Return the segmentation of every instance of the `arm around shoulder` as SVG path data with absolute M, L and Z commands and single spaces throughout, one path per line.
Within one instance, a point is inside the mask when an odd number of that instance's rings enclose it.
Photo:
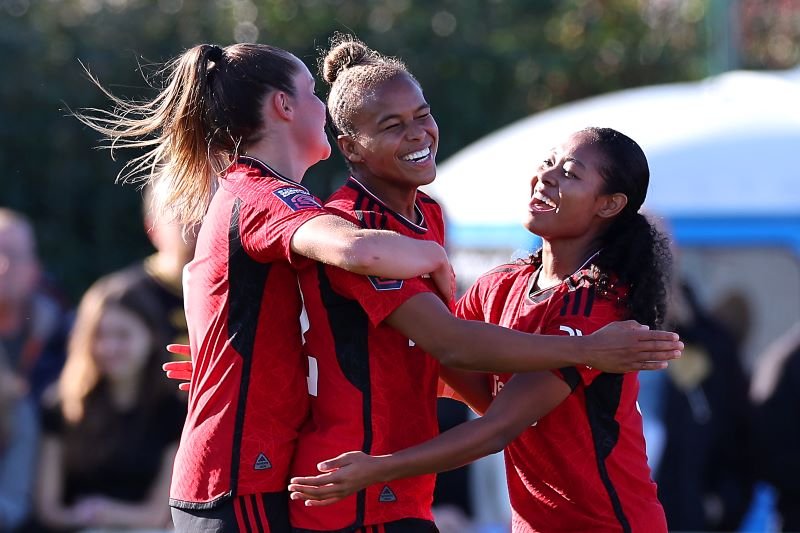
M 363 229 L 338 216 L 332 214 L 319 216 L 308 221 L 295 231 L 291 241 L 292 251 L 301 255 L 323 263 L 333 265 L 358 274 L 366 274 L 395 279 L 407 279 L 434 272 L 445 267 L 449 268 L 449 262 L 445 250 L 436 242 L 412 239 L 390 231 Z

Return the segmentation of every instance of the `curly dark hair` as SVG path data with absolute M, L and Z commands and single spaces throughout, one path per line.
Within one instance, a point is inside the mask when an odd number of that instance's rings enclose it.
M 669 238 L 661 232 L 639 211 L 645 199 L 649 180 L 649 168 L 645 154 L 636 142 L 614 129 L 590 127 L 580 131 L 590 135 L 591 141 L 603 155 L 605 163 L 599 170 L 605 182 L 603 194 L 624 193 L 628 199 L 626 206 L 613 221 L 601 237 L 601 249 L 592 261 L 590 268 L 592 278 L 598 289 L 597 293 L 616 298 L 615 285 L 619 284 L 627 288 L 627 297 L 620 302 L 626 307 L 628 317 L 654 328 L 661 327 L 665 318 L 670 274 L 672 270 L 672 256 Z M 541 264 L 541 249 L 530 256 L 530 261 L 537 266 Z

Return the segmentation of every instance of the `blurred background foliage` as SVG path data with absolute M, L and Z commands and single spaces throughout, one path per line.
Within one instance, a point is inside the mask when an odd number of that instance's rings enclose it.
M 99 275 L 127 264 L 151 251 L 141 223 L 140 194 L 134 186 L 115 185 L 115 177 L 129 154 L 122 152 L 114 162 L 107 151 L 97 149 L 99 137 L 69 116 L 69 109 L 107 106 L 102 94 L 89 82 L 80 61 L 113 93 L 132 98 L 148 98 L 156 94 L 145 78 L 157 80 L 160 64 L 196 43 L 267 42 L 293 51 L 315 71 L 318 51 L 335 31 L 351 32 L 381 52 L 402 57 L 421 82 L 441 128 L 440 162 L 467 144 L 512 121 L 562 103 L 628 87 L 697 79 L 733 68 L 778 69 L 795 66 L 800 60 L 800 2 L 789 0 L 189 0 L 0 0 L 0 44 L 4 51 L 0 84 L 0 166 L 3 170 L 0 204 L 23 211 L 32 218 L 39 233 L 41 253 L 54 280 L 73 300 Z M 336 156 L 310 170 L 306 184 L 323 198 L 345 178 L 344 166 Z

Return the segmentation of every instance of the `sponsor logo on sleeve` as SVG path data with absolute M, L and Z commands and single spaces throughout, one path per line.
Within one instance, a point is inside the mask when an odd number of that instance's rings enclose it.
M 315 197 L 303 189 L 295 187 L 287 186 L 275 190 L 273 194 L 291 209 L 295 211 L 312 208 L 320 208 L 321 206 Z
M 376 290 L 380 291 L 395 290 L 399 290 L 403 285 L 403 280 L 392 279 L 376 277 L 377 276 L 367 276 L 370 282 Z

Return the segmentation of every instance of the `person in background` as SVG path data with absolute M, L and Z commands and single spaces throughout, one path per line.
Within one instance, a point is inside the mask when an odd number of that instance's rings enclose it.
M 94 283 L 82 297 L 69 341 L 67 360 L 55 391 L 45 398 L 42 425 L 43 431 L 35 496 L 35 516 L 27 531 L 71 531 L 89 528 L 166 528 L 170 521 L 168 498 L 172 463 L 178 443 L 186 407 L 162 374 L 160 367 L 164 360 L 165 331 L 159 318 L 159 303 L 146 291 L 129 291 L 130 274 L 121 273 L 108 275 Z
M 781 531 L 800 531 L 800 432 L 800 323 L 797 323 L 770 345 L 756 360 L 750 392 L 753 411 L 754 462 L 758 479 L 768 483 L 776 490 L 776 505 L 779 516 Z
M 69 315 L 55 299 L 47 295 L 41 288 L 42 267 L 38 258 L 34 229 L 29 219 L 19 212 L 6 208 L 0 208 L 0 348 L 10 371 L 24 381 L 27 390 L 37 404 L 45 389 L 57 379 L 64 362 L 65 337 L 69 327 Z
M 13 532 L 24 522 L 28 515 L 31 503 L 31 494 L 35 472 L 35 463 L 39 433 L 36 407 L 32 398 L 28 393 L 28 384 L 10 369 L 4 353 L 0 350 L 0 532 Z
M 151 186 L 144 186 L 143 191 L 143 218 L 145 231 L 156 251 L 147 257 L 123 269 L 130 273 L 131 284 L 129 290 L 144 290 L 152 293 L 159 303 L 162 323 L 167 326 L 168 342 L 173 343 L 188 343 L 188 331 L 184 309 L 182 277 L 184 267 L 193 257 L 196 244 L 196 227 L 185 228 L 177 223 L 155 215 L 153 208 L 153 192 Z
M 640 375 L 641 386 L 640 405 L 644 421 L 649 461 L 670 528 L 675 530 L 732 531 L 738 528 L 750 504 L 753 486 L 752 429 L 750 423 L 748 399 L 748 381 L 742 365 L 738 340 L 724 324 L 702 306 L 689 283 L 681 276 L 675 268 L 665 326 L 679 333 L 685 344 L 684 354 L 664 371 Z M 678 258 L 681 252 L 673 246 L 673 254 Z

